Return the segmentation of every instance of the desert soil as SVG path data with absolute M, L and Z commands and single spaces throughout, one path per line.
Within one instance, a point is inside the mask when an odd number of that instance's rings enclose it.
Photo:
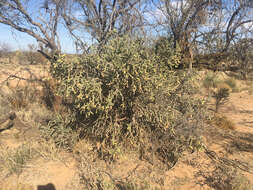
M 222 189 L 219 185 L 219 180 L 214 177 L 219 174 L 217 169 L 216 171 L 215 164 L 225 163 L 238 169 L 244 177 L 253 183 L 253 96 L 245 91 L 237 93 L 232 93 L 229 100 L 221 109 L 221 113 L 225 115 L 235 123 L 235 130 L 224 130 L 213 126 L 208 128 L 208 133 L 205 134 L 205 142 L 210 154 L 203 152 L 195 153 L 188 155 L 179 161 L 170 171 L 160 173 L 164 189 L 187 190 L 218 189 Z M 33 189 L 39 189 L 74 190 L 79 188 L 79 179 L 78 172 L 80 168 L 73 154 L 59 150 L 58 155 L 61 159 L 49 159 L 42 156 L 39 158 L 30 161 L 19 175 L 15 174 L 7 175 L 0 171 L 0 189 L 6 190 L 13 189 L 19 184 L 29 185 Z M 26 142 L 39 142 L 39 132 L 36 126 L 28 126 L 16 117 L 14 126 L 7 130 L 0 132 L 0 145 L 1 149 L 14 149 Z M 118 176 L 126 176 L 130 170 L 135 168 L 137 173 L 141 173 L 148 167 L 156 167 L 150 166 L 142 161 L 133 158 L 121 159 L 111 167 L 111 175 Z M 157 177 L 157 172 L 151 172 L 147 174 L 149 178 Z M 138 169 L 134 167 L 138 165 Z

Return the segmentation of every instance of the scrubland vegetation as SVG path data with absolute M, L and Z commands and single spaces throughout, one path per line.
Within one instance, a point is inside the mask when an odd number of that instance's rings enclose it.
M 232 189 L 237 190 L 252 189 L 251 177 L 245 177 L 247 172 L 252 176 L 252 152 L 253 148 L 252 131 L 246 133 L 229 117 L 224 110 L 233 95 L 243 93 L 240 98 L 252 97 L 253 62 L 252 29 L 253 19 L 248 15 L 252 10 L 252 3 L 248 1 L 144 1 L 137 0 L 129 1 L 42 1 L 39 10 L 43 16 L 40 20 L 29 11 L 35 5 L 33 1 L 10 0 L 0 2 L 0 23 L 7 25 L 19 31 L 27 33 L 38 41 L 38 45 L 29 45 L 29 51 L 12 51 L 7 43 L 0 44 L 0 68 L 2 73 L 0 87 L 0 180 L 15 175 L 22 176 L 33 162 L 44 160 L 64 163 L 68 159 L 73 158 L 77 175 L 76 181 L 72 180 L 71 189 L 125 189 L 129 190 L 150 189 L 193 189 L 185 185 L 194 183 L 199 190 L 203 185 L 210 189 Z M 61 52 L 58 25 L 62 25 L 73 38 L 77 50 L 76 54 L 65 54 Z M 169 172 L 184 164 L 192 168 L 196 182 L 185 176 L 181 178 L 170 178 Z M 32 185 L 19 182 L 13 186 L 0 182 L 0 189 L 33 189 Z M 90 44 L 80 35 L 80 31 L 85 31 L 96 43 Z M 248 160 L 241 161 L 234 157 L 234 152 L 242 152 Z M 212 149 L 212 141 L 218 141 L 222 147 L 220 152 Z M 8 140 L 16 142 L 17 146 L 8 147 L 3 143 Z M 83 12 L 83 17 L 75 14 L 76 9 Z M 249 115 L 253 115 L 251 110 L 239 111 Z M 226 12 L 228 19 L 221 16 L 221 12 Z M 213 27 L 211 31 L 204 27 L 208 24 Z M 198 164 L 198 159 L 203 159 L 204 165 Z M 247 120 L 246 124 L 251 126 L 252 122 Z M 230 112 L 234 107 L 228 107 Z M 240 127 L 245 126 L 239 122 Z

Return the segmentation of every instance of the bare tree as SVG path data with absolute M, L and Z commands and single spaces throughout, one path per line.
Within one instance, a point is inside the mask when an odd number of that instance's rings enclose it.
M 223 7 L 225 15 L 229 15 L 228 18 L 226 27 L 225 32 L 226 37 L 225 38 L 225 44 L 223 50 L 223 51 L 227 51 L 231 43 L 231 42 L 235 41 L 234 42 L 247 36 L 248 33 L 251 33 L 252 36 L 253 28 L 253 9 L 252 2 L 249 0 L 238 0 L 240 1 L 228 0 L 227 5 Z
M 190 69 L 192 66 L 191 64 L 192 62 L 194 42 L 198 36 L 198 33 L 201 27 L 207 22 L 209 14 L 208 10 L 214 9 L 215 7 L 219 5 L 219 1 L 211 0 L 176 0 L 178 1 L 170 0 L 151 0 L 156 8 L 156 11 L 159 11 L 159 19 L 156 20 L 159 27 L 163 27 L 167 31 L 169 32 L 169 35 L 173 37 L 174 44 L 174 48 L 176 48 L 178 44 L 181 49 L 184 58 L 190 58 Z
M 141 0 L 101 0 L 97 1 L 93 0 L 75 0 L 71 1 L 66 1 L 63 17 L 65 21 L 66 26 L 78 45 L 82 48 L 86 45 L 85 43 L 86 39 L 82 38 L 80 34 L 84 31 L 88 32 L 91 36 L 91 37 L 97 41 L 99 45 L 105 44 L 114 32 L 120 35 L 133 32 L 137 28 L 143 26 L 143 16 L 141 13 Z
M 232 63 L 233 67 L 240 71 L 240 76 L 242 79 L 246 80 L 250 78 L 252 79 L 253 75 L 253 38 L 245 38 L 238 40 L 235 44 L 234 43 L 230 49 L 231 54 L 230 55 L 230 59 L 233 60 Z M 250 75 L 251 73 L 251 77 Z
M 43 2 L 39 1 L 27 0 L 0 0 L 0 23 L 10 26 L 18 31 L 23 32 L 31 36 L 37 40 L 41 45 L 40 51 L 43 55 L 49 59 L 52 57 L 43 50 L 45 48 L 50 48 L 52 53 L 59 52 L 60 50 L 60 43 L 58 35 L 58 29 L 59 21 L 61 13 L 61 9 L 64 0 L 50 0 L 52 1 L 44 0 Z
M 220 62 L 224 61 L 231 52 L 230 49 L 231 45 L 236 44 L 240 39 L 247 38 L 252 38 L 253 30 L 253 3 L 249 0 L 229 0 L 227 1 L 221 0 L 151 0 L 155 6 L 158 13 L 153 15 L 159 17 L 154 24 L 161 28 L 161 27 L 167 31 L 169 35 L 173 37 L 175 48 L 178 43 L 182 51 L 183 57 L 189 64 L 190 68 L 193 61 L 193 54 L 206 54 L 208 57 L 211 52 L 214 61 L 214 65 L 216 65 Z M 227 68 L 231 70 L 231 67 Z

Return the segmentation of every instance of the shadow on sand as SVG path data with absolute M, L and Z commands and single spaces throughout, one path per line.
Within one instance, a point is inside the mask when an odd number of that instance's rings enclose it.
M 56 190 L 55 186 L 51 183 L 50 183 L 46 185 L 39 185 L 37 186 L 37 190 Z

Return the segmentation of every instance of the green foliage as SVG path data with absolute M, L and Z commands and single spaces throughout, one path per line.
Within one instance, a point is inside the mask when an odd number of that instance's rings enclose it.
M 126 37 L 122 37 L 111 40 L 101 51 L 99 55 L 95 52 L 70 63 L 66 63 L 63 56 L 56 56 L 55 62 L 51 63 L 51 74 L 58 81 L 59 85 L 58 93 L 68 102 L 70 113 L 71 122 L 65 123 L 69 128 L 81 130 L 80 134 L 85 137 L 92 139 L 100 143 L 98 150 L 102 157 L 111 160 L 115 159 L 117 154 L 121 152 L 123 147 L 131 148 L 140 150 L 141 155 L 146 154 L 149 148 L 164 162 L 174 161 L 178 159 L 182 151 L 189 147 L 189 139 L 191 135 L 194 136 L 199 126 L 203 124 L 204 110 L 204 101 L 193 99 L 194 89 L 193 81 L 195 75 L 184 72 L 186 71 L 175 72 L 168 69 L 167 65 L 162 64 L 157 60 L 157 56 L 147 51 L 142 40 L 131 40 Z
M 180 65 L 181 61 L 181 55 L 180 51 L 181 51 L 179 46 L 177 45 L 176 49 L 173 48 L 173 42 L 167 38 L 165 37 L 160 37 L 155 43 L 154 50 L 156 58 L 155 58 L 157 63 L 162 64 L 166 66 L 170 69 L 176 68 Z
M 73 131 L 71 127 L 72 126 L 72 122 L 70 118 L 71 117 L 65 117 L 65 118 L 59 115 L 56 115 L 54 119 L 54 120 L 49 121 L 48 125 L 46 126 L 41 125 L 40 128 L 41 133 L 44 138 L 48 140 L 53 139 L 55 143 L 58 147 L 61 147 L 67 149 L 71 149 L 73 145 L 77 142 L 78 139 L 78 135 Z

